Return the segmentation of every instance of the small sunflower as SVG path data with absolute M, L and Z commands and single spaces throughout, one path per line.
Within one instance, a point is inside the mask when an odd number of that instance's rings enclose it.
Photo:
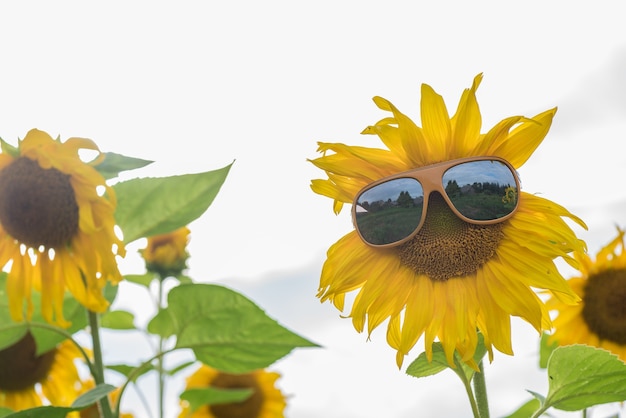
M 481 331 L 492 360 L 494 347 L 503 353 L 512 354 L 510 316 L 519 316 L 540 332 L 551 327 L 551 323 L 546 306 L 533 289 L 547 289 L 566 304 L 579 301 L 555 266 L 554 258 L 561 257 L 572 265 L 577 264 L 570 254 L 574 250 L 584 251 L 585 243 L 579 240 L 564 218 L 569 218 L 586 229 L 584 222 L 556 203 L 532 194 L 506 192 L 501 201 L 517 204 L 517 209 L 511 217 L 499 223 L 487 225 L 469 224 L 455 215 L 439 192 L 430 196 L 423 225 L 416 235 L 402 245 L 379 248 L 365 244 L 356 231 L 352 231 L 330 247 L 322 270 L 318 295 L 322 302 L 329 301 L 343 312 L 346 294 L 357 292 L 349 315 L 356 330 L 361 333 L 366 326 L 369 334 L 387 319 L 387 342 L 397 351 L 396 362 L 400 368 L 404 358 L 423 335 L 427 357 L 432 359 L 432 343 L 437 339 L 442 343 L 448 362 L 452 365 L 455 349 L 466 363 L 476 367 L 472 358 L 478 342 L 477 330 Z M 487 156 L 505 159 L 515 170 L 524 164 L 548 133 L 556 108 L 550 109 L 531 118 L 515 116 L 504 119 L 486 133 L 481 133 L 481 115 L 475 93 L 483 78 L 479 73 L 471 87 L 463 92 L 455 115 L 450 118 L 442 97 L 424 83 L 421 90 L 421 128 L 392 104 L 379 96 L 374 98 L 375 105 L 393 114 L 361 132 L 378 135 L 386 148 L 375 148 L 320 142 L 318 150 L 324 155 L 310 162 L 327 173 L 328 179 L 312 180 L 312 191 L 334 199 L 334 212 L 339 214 L 344 204 L 352 204 L 356 194 L 364 187 L 382 178 L 417 168 L 461 158 Z
M 80 159 L 78 153 L 80 149 L 99 150 L 90 139 L 71 138 L 62 143 L 41 130 L 32 129 L 15 148 L 2 141 L 0 157 L 0 265 L 8 269 L 7 289 L 11 315 L 16 322 L 24 319 L 24 301 L 27 302 L 27 318 L 32 312 L 31 291 L 32 287 L 41 291 L 43 316 L 49 322 L 67 326 L 62 312 L 63 296 L 66 289 L 85 307 L 96 312 L 103 312 L 109 306 L 102 291 L 107 281 L 117 284 L 121 279 L 115 256 L 124 256 L 124 245 L 114 232 L 115 194 L 95 168 Z
M 0 351 L 0 406 L 7 407 L 14 411 L 19 411 L 43 405 L 49 403 L 56 406 L 69 406 L 81 393 L 83 384 L 81 380 L 75 363 L 77 359 L 82 359 L 81 353 L 73 343 L 67 340 L 60 344 L 56 348 L 41 355 L 36 355 L 35 342 L 31 334 L 27 333 L 23 338 L 16 343 Z
M 617 237 L 598 252 L 594 261 L 586 253 L 574 253 L 579 262 L 581 275 L 567 280 L 570 286 L 583 301 L 575 306 L 566 305 L 558 299 L 552 298 L 547 301 L 549 309 L 553 309 L 558 313 L 554 320 L 554 331 L 551 337 L 551 341 L 556 341 L 559 345 L 584 344 L 605 349 L 619 356 L 622 360 L 626 362 L 626 254 L 624 250 L 624 231 L 619 228 Z
M 253 389 L 252 395 L 243 402 L 208 405 L 201 407 L 192 413 L 186 401 L 182 401 L 182 411 L 178 418 L 283 418 L 286 405 L 285 397 L 279 389 L 274 386 L 280 376 L 278 373 L 259 370 L 244 374 L 231 374 L 218 371 L 203 364 L 198 370 L 188 377 L 186 389 L 213 387 L 223 389 Z
M 187 227 L 183 227 L 169 233 L 148 237 L 147 242 L 147 247 L 139 251 L 146 263 L 146 270 L 157 273 L 162 277 L 177 276 L 187 267 L 186 262 L 189 256 L 186 248 L 188 244 L 190 231 Z

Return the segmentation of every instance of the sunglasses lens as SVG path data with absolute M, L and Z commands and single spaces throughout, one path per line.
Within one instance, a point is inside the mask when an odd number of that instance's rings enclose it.
M 422 216 L 424 195 L 422 186 L 417 180 L 410 178 L 398 178 L 377 185 L 366 190 L 357 197 L 355 209 L 355 221 L 356 227 L 365 241 L 373 245 L 384 245 L 399 241 L 409 236 L 418 226 Z
M 443 186 L 447 195 L 454 206 L 461 214 L 471 220 L 482 221 L 496 220 L 505 217 L 514 211 L 517 205 L 518 189 L 514 174 L 507 165 L 497 160 L 482 160 L 463 163 L 450 168 L 443 175 Z

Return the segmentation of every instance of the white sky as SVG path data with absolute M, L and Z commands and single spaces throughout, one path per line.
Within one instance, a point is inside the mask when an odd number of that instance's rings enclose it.
M 429 83 L 454 111 L 461 93 L 480 71 L 485 76 L 477 95 L 483 115 L 483 132 L 505 117 L 520 114 L 532 116 L 551 107 L 559 106 L 550 134 L 520 172 L 524 190 L 538 193 L 567 207 L 586 221 L 591 229 L 580 234 L 593 254 L 613 237 L 616 225 L 626 226 L 626 190 L 614 181 L 626 175 L 624 147 L 626 124 L 626 34 L 620 1 L 546 1 L 506 2 L 329 1 L 301 2 L 273 1 L 185 2 L 87 2 L 4 2 L 0 4 L 0 136 L 12 143 L 35 127 L 54 135 L 91 137 L 104 150 L 157 161 L 154 165 L 133 175 L 160 176 L 207 171 L 235 162 L 220 194 L 204 216 L 192 224 L 190 275 L 200 281 L 222 283 L 240 290 L 283 324 L 326 348 L 297 350 L 271 368 L 282 373 L 281 389 L 290 395 L 288 418 L 466 417 L 471 415 L 461 384 L 450 372 L 418 381 L 395 369 L 394 353 L 387 345 L 382 327 L 368 343 L 330 304 L 320 304 L 315 295 L 326 248 L 350 230 L 349 209 L 335 217 L 330 200 L 310 192 L 309 181 L 324 174 L 305 161 L 316 156 L 316 141 L 380 145 L 358 132 L 385 116 L 370 99 L 376 95 L 387 98 L 418 123 L 420 83 Z M 545 376 L 535 369 L 537 340 L 529 325 L 516 322 L 514 337 L 515 358 L 498 355 L 486 371 L 493 417 L 505 415 L 528 398 L 525 389 L 546 393 Z M 108 335 L 107 355 L 116 362 L 129 344 L 129 336 Z M 142 265 L 132 245 L 122 267 L 125 273 L 142 272 Z M 122 300 L 144 319 L 150 307 L 133 296 Z M 146 415 L 140 406 L 132 405 L 137 417 Z M 180 378 L 171 382 L 172 391 L 180 390 Z M 167 417 L 176 416 L 174 399 Z M 134 291 L 123 285 L 121 293 Z

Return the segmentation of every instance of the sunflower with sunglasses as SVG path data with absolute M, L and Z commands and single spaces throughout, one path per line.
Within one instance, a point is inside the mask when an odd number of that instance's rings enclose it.
M 555 266 L 554 260 L 559 257 L 576 267 L 571 251 L 584 251 L 585 246 L 566 222 L 567 217 L 585 229 L 583 221 L 555 202 L 522 191 L 517 169 L 525 163 L 547 134 L 556 109 L 546 111 L 531 118 L 515 116 L 504 119 L 486 133 L 481 133 L 481 116 L 475 93 L 483 77 L 480 73 L 462 95 L 455 115 L 450 118 L 442 97 L 424 83 L 421 90 L 421 128 L 384 98 L 374 97 L 375 105 L 393 114 L 364 129 L 363 133 L 377 135 L 386 148 L 372 148 L 334 143 L 319 143 L 320 157 L 310 161 L 328 174 L 328 179 L 314 179 L 311 185 L 314 192 L 332 198 L 336 215 L 345 204 L 352 204 L 352 218 L 355 229 L 330 247 L 322 270 L 318 295 L 322 302 L 329 301 L 343 312 L 346 294 L 356 293 L 349 315 L 356 330 L 361 333 L 366 327 L 368 334 L 387 320 L 387 342 L 397 351 L 396 362 L 400 368 L 405 357 L 423 335 L 427 358 L 432 359 L 432 342 L 439 340 L 451 366 L 455 350 L 464 362 L 477 369 L 473 357 L 478 341 L 477 331 L 481 331 L 492 361 L 494 349 L 512 355 L 511 316 L 520 316 L 540 332 L 551 327 L 548 309 L 533 289 L 547 289 L 563 303 L 572 304 L 580 301 Z

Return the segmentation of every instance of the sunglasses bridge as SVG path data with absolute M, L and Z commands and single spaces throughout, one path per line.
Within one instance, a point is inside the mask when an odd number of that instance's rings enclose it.
M 518 206 L 518 194 L 520 190 L 520 181 L 514 168 L 504 159 L 497 157 L 471 157 L 448 161 L 414 169 L 377 180 L 363 188 L 356 196 L 352 208 L 353 223 L 362 240 L 368 245 L 376 247 L 386 247 L 399 245 L 409 240 L 418 233 L 425 220 L 429 197 L 434 192 L 439 192 L 455 215 L 464 221 L 474 224 L 485 225 L 502 222 L 511 217 Z

